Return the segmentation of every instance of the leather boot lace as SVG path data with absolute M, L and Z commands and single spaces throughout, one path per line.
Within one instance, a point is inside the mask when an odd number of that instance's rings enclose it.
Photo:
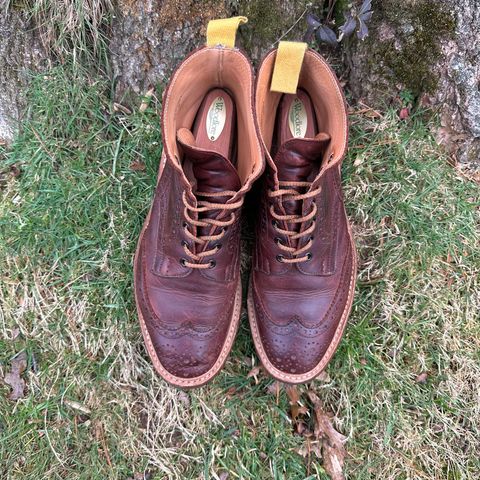
M 313 238 L 312 233 L 315 229 L 316 221 L 317 205 L 313 199 L 311 211 L 307 215 L 292 214 L 288 215 L 276 214 L 274 204 L 270 204 L 270 212 L 274 220 L 273 224 L 275 231 L 288 238 L 290 244 L 299 244 L 298 240 L 304 237 L 308 236 L 308 241 L 301 247 L 296 247 L 284 244 L 278 236 L 275 241 L 280 249 L 290 256 L 277 255 L 278 262 L 292 264 L 305 262 L 312 258 L 312 254 L 309 250 L 313 243 Z M 311 182 L 290 181 L 279 181 L 279 190 L 269 190 L 267 195 L 271 198 L 275 198 L 279 197 L 281 202 L 288 201 L 301 201 L 318 195 L 320 191 L 320 187 L 310 190 L 312 185 Z M 303 224 L 310 221 L 310 223 L 306 229 L 302 230 L 301 228 Z M 279 226 L 279 222 L 283 222 L 288 228 L 284 229 Z M 300 224 L 299 232 L 293 226 Z M 302 189 L 306 193 L 301 193 Z
M 206 264 L 203 260 L 216 254 L 221 247 L 221 243 L 216 243 L 213 247 L 207 250 L 201 250 L 210 242 L 217 242 L 221 240 L 225 234 L 227 227 L 233 224 L 236 218 L 235 211 L 241 207 L 243 203 L 243 198 L 234 203 L 215 203 L 208 200 L 220 197 L 232 197 L 238 193 L 234 191 L 222 191 L 220 192 L 195 192 L 196 197 L 205 200 L 197 200 L 197 207 L 190 204 L 187 197 L 186 192 L 183 192 L 184 213 L 185 221 L 183 226 L 186 235 L 193 243 L 193 249 L 189 246 L 188 242 L 181 242 L 187 258 L 180 259 L 181 264 L 186 267 L 196 269 L 206 269 L 215 267 L 216 263 L 212 258 Z M 229 216 L 227 220 L 222 220 L 217 218 L 222 216 L 220 212 L 215 218 L 209 218 L 204 214 L 211 211 L 230 212 Z M 198 235 L 198 227 L 211 227 L 212 232 L 220 228 L 220 233 L 208 235 Z M 197 227 L 197 234 L 192 233 L 190 230 L 191 225 Z M 190 212 L 197 213 L 197 219 L 191 217 Z M 196 245 L 200 247 L 197 252 Z

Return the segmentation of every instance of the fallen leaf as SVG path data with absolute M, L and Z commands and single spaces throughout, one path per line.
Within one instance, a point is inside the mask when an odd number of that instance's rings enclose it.
M 364 162 L 364 157 L 362 156 L 357 157 L 354 161 L 354 163 L 353 163 L 355 167 L 357 167 L 363 164 Z
M 185 391 L 181 390 L 179 390 L 178 395 L 179 400 L 183 405 L 184 406 L 188 408 L 190 405 L 190 396 Z
M 63 401 L 66 405 L 73 409 L 83 413 L 87 415 L 91 415 L 91 410 L 85 406 L 75 401 L 69 400 L 67 399 Z
M 304 406 L 301 406 L 297 404 L 291 406 L 291 414 L 292 420 L 296 421 L 298 417 L 302 415 L 306 415 L 308 412 L 308 408 Z
M 146 168 L 145 163 L 139 160 L 136 160 L 131 163 L 129 168 L 134 171 L 145 171 Z
M 321 446 L 319 441 L 313 441 L 311 442 L 307 440 L 307 442 L 295 452 L 299 453 L 298 454 L 305 458 L 309 456 L 313 453 L 318 458 L 322 458 Z
M 221 472 L 219 476 L 219 480 L 228 480 L 229 477 L 229 473 L 227 472 Z
M 129 108 L 119 103 L 115 102 L 113 104 L 113 108 L 115 112 L 121 112 L 127 115 L 130 115 L 132 112 Z
M 253 367 L 247 375 L 247 378 L 249 378 L 253 377 L 256 385 L 258 382 L 258 376 L 261 371 L 261 366 L 255 366 L 257 367 Z
M 149 471 L 147 471 L 143 473 L 135 473 L 133 477 L 127 477 L 127 479 L 125 480 L 151 480 L 153 477 L 153 473 Z
M 278 381 L 274 381 L 273 383 L 269 384 L 266 388 L 267 393 L 274 395 L 277 397 L 279 394 L 281 387 L 281 383 Z
M 227 390 L 226 394 L 226 398 L 229 399 L 231 399 L 236 393 L 237 392 L 237 388 L 235 387 L 231 387 Z
M 428 376 L 427 372 L 422 372 L 416 376 L 415 381 L 417 383 L 424 384 L 427 382 Z
M 399 115 L 400 119 L 402 119 L 403 120 L 408 118 L 410 113 L 408 108 L 406 107 L 405 107 L 400 110 Z
M 11 171 L 14 177 L 15 178 L 16 178 L 20 177 L 21 173 L 21 170 L 17 165 L 13 164 L 10 167 L 10 171 Z
M 109 467 L 112 468 L 112 464 L 110 455 L 107 443 L 106 441 L 104 428 L 102 423 L 97 421 L 94 425 L 94 431 L 96 439 L 100 442 L 102 447 L 101 450 L 103 453 L 106 461 Z
M 147 108 L 150 102 L 150 100 L 153 95 L 154 91 L 154 87 L 151 87 L 145 94 L 142 100 L 141 104 L 138 111 L 143 113 Z
M 322 371 L 314 380 L 326 383 L 327 383 L 331 382 L 331 378 L 327 372 L 326 371 Z
M 286 387 L 286 391 L 288 399 L 289 399 L 290 405 L 294 405 L 298 403 L 300 399 L 300 396 L 297 387 L 294 385 L 290 385 Z
M 305 423 L 306 422 L 300 421 L 296 423 L 295 429 L 297 434 L 299 435 L 303 435 L 307 433 L 308 429 Z
M 17 327 L 16 327 L 12 329 L 12 340 L 16 340 L 20 335 L 20 329 Z
M 310 391 L 307 394 L 314 407 L 315 419 L 315 425 L 314 434 L 315 438 L 321 442 L 321 449 L 323 461 L 323 467 L 332 480 L 344 480 L 343 466 L 346 453 L 344 445 L 347 438 L 333 428 L 330 417 L 324 411 L 320 399 L 314 392 Z
M 11 362 L 11 371 L 5 375 L 4 380 L 6 384 L 10 385 L 12 391 L 9 397 L 10 400 L 15 401 L 19 399 L 24 397 L 24 393 L 26 385 L 25 381 L 21 377 L 27 366 L 27 355 L 25 350 L 14 357 Z

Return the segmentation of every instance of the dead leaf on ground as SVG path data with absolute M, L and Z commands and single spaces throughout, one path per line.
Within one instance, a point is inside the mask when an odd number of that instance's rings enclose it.
M 20 335 L 20 329 L 18 327 L 14 327 L 12 330 L 12 336 L 11 340 L 16 340 Z
M 151 87 L 145 94 L 142 100 L 141 104 L 139 108 L 139 112 L 143 113 L 147 108 L 149 104 L 154 92 L 154 87 Z
M 4 378 L 4 382 L 9 385 L 12 389 L 9 399 L 13 401 L 23 398 L 26 386 L 25 382 L 21 376 L 27 367 L 27 355 L 25 350 L 14 357 L 11 362 L 11 371 L 7 373 Z
M 294 405 L 298 403 L 300 399 L 300 395 L 296 386 L 294 385 L 290 385 L 286 387 L 286 391 L 288 399 L 289 399 L 290 405 Z
M 107 443 L 105 436 L 105 431 L 102 422 L 94 422 L 94 428 L 95 438 L 100 442 L 101 446 L 100 452 L 102 452 L 109 467 L 112 468 L 112 464 L 110 455 Z
M 119 103 L 115 102 L 113 104 L 113 108 L 115 112 L 121 112 L 126 115 L 131 115 L 132 113 L 132 111 L 127 107 Z
M 314 407 L 315 421 L 315 425 L 314 434 L 315 438 L 321 442 L 321 447 L 323 462 L 323 467 L 332 480 L 344 480 L 345 478 L 343 471 L 344 460 L 346 455 L 346 451 L 344 445 L 346 437 L 334 429 L 331 419 L 324 411 L 319 397 L 311 390 L 307 394 Z
M 279 403 L 280 393 L 282 385 L 280 381 L 274 381 L 274 382 L 267 386 L 266 389 L 267 393 L 271 394 L 275 396 L 275 401 L 278 406 Z
M 186 408 L 190 407 L 190 397 L 188 393 L 182 390 L 179 390 L 178 395 L 179 400 Z
M 147 471 L 143 473 L 136 473 L 132 476 L 134 477 L 127 477 L 127 480 L 151 480 L 153 477 L 153 473 L 149 471 Z
M 255 384 L 258 384 L 258 377 L 262 369 L 262 367 L 260 366 L 255 366 L 257 367 L 253 367 L 247 375 L 247 378 L 251 378 L 253 377 L 255 381 Z
M 315 381 L 319 381 L 325 383 L 329 383 L 331 382 L 331 378 L 327 372 L 326 371 L 322 371 L 315 379 Z
M 90 415 L 91 414 L 91 410 L 87 407 L 80 403 L 72 400 L 64 399 L 64 403 L 71 408 L 80 412 L 86 415 Z
M 416 376 L 415 381 L 416 383 L 425 384 L 427 381 L 428 377 L 428 373 L 426 372 L 422 372 Z
M 21 174 L 21 170 L 17 165 L 13 164 L 10 166 L 10 170 L 14 178 L 16 178 L 20 177 Z
M 409 108 L 405 107 L 400 110 L 399 115 L 400 119 L 405 120 L 403 119 L 407 119 L 410 115 L 410 113 Z
M 229 473 L 227 472 L 221 472 L 219 476 L 219 480 L 228 480 L 229 477 Z
M 227 391 L 225 397 L 227 400 L 231 399 L 237 392 L 237 388 L 233 386 L 234 387 L 230 387 Z
M 320 459 L 322 458 L 321 447 L 320 442 L 318 441 L 313 441 L 311 442 L 307 440 L 303 446 L 299 448 L 296 452 L 304 458 L 308 457 L 313 453 L 316 457 Z
M 145 163 L 139 160 L 136 160 L 131 163 L 129 168 L 134 171 L 145 171 L 146 168 Z

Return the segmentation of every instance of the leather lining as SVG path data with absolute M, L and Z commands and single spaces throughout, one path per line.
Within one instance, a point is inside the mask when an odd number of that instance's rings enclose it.
M 329 67 L 319 54 L 309 49 L 305 55 L 298 85 L 298 89 L 303 89 L 313 98 L 321 100 L 314 103 L 318 128 L 318 131 L 325 132 L 331 136 L 330 153 L 333 152 L 332 165 L 340 160 L 344 155 L 347 145 L 347 130 L 345 101 L 335 76 Z M 259 69 L 257 76 L 257 90 L 256 105 L 257 117 L 262 138 L 268 153 L 271 149 L 275 123 L 270 120 L 275 117 L 282 94 L 270 91 L 270 86 L 276 55 L 275 49 L 266 56 Z M 267 154 L 269 161 L 273 167 L 271 157 Z M 325 99 L 322 103 L 321 99 Z
M 197 112 L 204 97 L 213 88 L 222 88 L 228 90 L 232 96 L 237 110 L 237 138 L 244 139 L 238 144 L 237 161 L 238 172 L 243 187 L 262 172 L 262 151 L 257 137 L 252 104 L 251 100 L 253 87 L 251 66 L 244 54 L 237 50 L 205 47 L 198 50 L 185 60 L 173 76 L 165 96 L 163 114 L 164 136 L 164 146 L 169 157 L 176 160 L 178 168 L 180 155 L 176 141 L 176 132 L 181 128 L 191 129 Z

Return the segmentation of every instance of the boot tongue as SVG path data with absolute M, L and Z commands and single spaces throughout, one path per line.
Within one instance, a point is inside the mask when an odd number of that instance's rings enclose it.
M 320 133 L 314 138 L 293 138 L 283 143 L 275 156 L 274 162 L 277 167 L 278 173 L 278 179 L 281 181 L 307 181 L 319 167 L 322 161 L 323 155 L 330 141 L 330 136 L 326 133 Z
M 192 185 L 194 192 L 212 193 L 226 191 L 238 191 L 241 187 L 241 181 L 235 168 L 229 160 L 219 153 L 201 148 L 196 145 L 194 136 L 190 130 L 184 128 L 177 130 L 177 140 L 184 152 L 184 161 L 183 166 L 186 177 Z M 204 197 L 199 199 L 219 204 L 228 202 L 229 196 L 219 196 L 221 197 L 209 198 Z M 220 210 L 210 210 L 199 215 L 199 221 L 202 218 L 216 218 L 220 214 Z M 203 236 L 212 234 L 212 226 L 198 228 L 198 233 Z
M 183 128 L 178 130 L 177 135 L 177 140 L 184 152 L 185 162 L 185 173 L 187 177 L 192 183 L 196 191 L 201 192 L 211 193 L 228 190 L 233 191 L 238 191 L 241 187 L 241 182 L 237 172 L 231 161 L 219 153 L 201 148 L 196 145 L 194 136 L 190 130 Z M 221 202 L 223 197 L 218 197 L 216 201 Z
M 274 162 L 277 168 L 279 181 L 294 182 L 312 181 L 320 169 L 324 154 L 330 141 L 330 135 L 326 133 L 319 133 L 313 138 L 293 138 L 283 143 L 275 156 Z M 302 207 L 302 201 L 297 201 L 288 200 L 283 202 L 286 214 L 300 214 Z

